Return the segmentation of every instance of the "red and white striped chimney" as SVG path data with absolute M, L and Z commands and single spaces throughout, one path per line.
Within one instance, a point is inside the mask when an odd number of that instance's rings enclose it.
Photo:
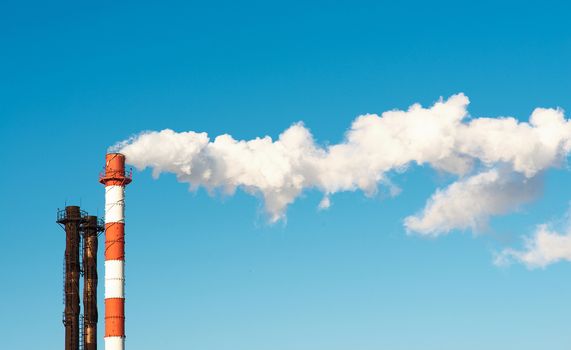
M 105 339 L 105 350 L 123 350 L 125 346 L 125 318 L 124 307 L 125 303 L 124 286 L 124 265 L 125 261 L 124 250 L 125 245 L 124 228 L 125 224 L 124 215 L 124 189 L 132 180 L 131 174 L 125 172 L 125 155 L 118 153 L 108 153 L 106 157 L 106 163 L 104 172 L 100 177 L 100 182 L 105 185 Z

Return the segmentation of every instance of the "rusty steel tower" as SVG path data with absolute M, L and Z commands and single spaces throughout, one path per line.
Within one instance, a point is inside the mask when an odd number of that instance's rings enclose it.
M 65 329 L 65 350 L 78 350 L 80 342 L 80 332 L 79 327 L 80 317 L 80 275 L 81 271 L 80 264 L 80 235 L 82 220 L 82 212 L 78 206 L 67 206 L 64 210 L 58 211 L 57 222 L 64 227 L 66 235 L 65 264 L 65 278 L 64 283 L 65 305 L 63 321 Z
M 95 216 L 85 216 L 83 223 L 83 271 L 84 275 L 83 294 L 84 321 L 83 338 L 83 350 L 97 350 L 97 324 L 98 320 L 97 301 L 97 286 L 98 282 L 97 265 L 98 235 L 104 230 L 103 223 Z
M 94 216 L 90 216 L 78 206 L 68 206 L 63 210 L 58 210 L 56 222 L 64 228 L 66 235 L 66 247 L 64 261 L 64 302 L 65 306 L 63 320 L 65 331 L 65 350 L 97 350 L 97 323 L 98 319 L 97 304 L 97 260 L 98 236 L 104 229 L 103 221 Z M 80 278 L 82 274 L 84 278 L 83 289 L 83 301 L 84 317 L 80 313 Z

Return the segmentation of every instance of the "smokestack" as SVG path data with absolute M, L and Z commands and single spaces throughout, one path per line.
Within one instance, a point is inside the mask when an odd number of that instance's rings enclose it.
M 83 304 L 84 312 L 84 334 L 83 338 L 84 344 L 84 350 L 97 350 L 97 324 L 98 320 L 97 301 L 97 288 L 98 282 L 97 265 L 98 233 L 104 230 L 103 225 L 99 223 L 97 216 L 86 216 L 83 228 L 84 240 L 83 264 L 84 270 Z
M 100 182 L 105 185 L 105 340 L 105 350 L 123 350 L 125 343 L 125 320 L 124 307 L 125 303 L 124 290 L 124 248 L 125 244 L 124 231 L 124 194 L 125 186 L 132 181 L 131 174 L 125 172 L 125 155 L 118 153 L 108 153 L 106 157 L 105 171 L 100 178 Z
M 57 223 L 64 226 L 66 237 L 65 264 L 65 280 L 64 284 L 65 300 L 64 318 L 63 321 L 65 329 L 65 350 L 78 350 L 80 334 L 79 331 L 79 320 L 80 308 L 79 289 L 80 267 L 79 255 L 80 233 L 82 218 L 81 211 L 78 206 L 67 206 L 64 210 L 58 211 L 57 219 Z

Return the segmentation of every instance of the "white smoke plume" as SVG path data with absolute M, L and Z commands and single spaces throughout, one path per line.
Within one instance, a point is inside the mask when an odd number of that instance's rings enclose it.
M 405 219 L 405 226 L 407 230 L 425 235 L 437 235 L 449 232 L 454 229 L 470 229 L 474 231 L 481 231 L 486 225 L 489 216 L 505 214 L 516 209 L 523 204 L 531 201 L 539 194 L 541 187 L 541 176 L 529 178 L 519 174 L 495 169 L 491 169 L 470 177 L 457 181 L 444 190 L 438 190 L 428 201 L 421 214 L 414 216 L 410 216 Z
M 565 119 L 562 110 L 539 108 L 533 111 L 528 122 L 519 122 L 512 117 L 490 118 L 470 118 L 467 113 L 468 99 L 464 94 L 456 94 L 445 100 L 441 99 L 428 109 L 414 103 L 408 110 L 390 110 L 379 115 L 369 114 L 356 117 L 341 143 L 325 146 L 317 144 L 308 128 L 301 123 L 294 124 L 274 140 L 268 136 L 247 140 L 237 140 L 226 134 L 210 139 L 206 133 L 188 132 L 176 132 L 168 129 L 143 133 L 114 146 L 112 150 L 124 153 L 128 162 L 140 170 L 151 166 L 156 177 L 163 172 L 175 173 L 179 181 L 189 183 L 192 190 L 202 186 L 209 191 L 221 191 L 230 195 L 239 188 L 249 193 L 262 196 L 270 221 L 274 222 L 284 218 L 287 207 L 306 189 L 316 189 L 325 194 L 319 209 L 327 209 L 331 204 L 331 196 L 337 192 L 361 190 L 367 196 L 374 196 L 380 186 L 388 186 L 392 194 L 399 190 L 387 180 L 387 172 L 404 171 L 412 164 L 429 166 L 441 172 L 453 174 L 459 180 L 446 189 L 437 191 L 421 212 L 404 220 L 408 231 L 434 236 L 455 229 L 477 228 L 483 226 L 489 216 L 509 213 L 535 197 L 541 184 L 539 177 L 545 169 L 562 164 L 571 150 L 571 121 Z
M 524 263 L 529 269 L 546 267 L 548 265 L 560 261 L 571 261 L 571 210 L 567 216 L 566 226 L 561 233 L 551 228 L 552 224 L 544 224 L 538 225 L 533 235 L 525 239 L 523 250 L 517 250 L 509 248 L 504 250 L 496 256 L 495 263 L 498 265 L 506 265 L 514 261 Z

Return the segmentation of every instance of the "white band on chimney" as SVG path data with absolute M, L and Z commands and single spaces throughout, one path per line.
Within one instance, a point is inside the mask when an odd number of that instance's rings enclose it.
M 124 223 L 124 192 L 125 186 L 114 186 L 105 186 L 105 223 L 111 223 L 115 222 Z
M 125 346 L 125 339 L 124 337 L 120 337 L 114 336 L 116 337 L 106 337 L 104 338 L 105 346 L 105 350 L 124 350 Z
M 120 260 L 106 260 L 105 263 L 105 298 L 124 298 L 124 261 Z

